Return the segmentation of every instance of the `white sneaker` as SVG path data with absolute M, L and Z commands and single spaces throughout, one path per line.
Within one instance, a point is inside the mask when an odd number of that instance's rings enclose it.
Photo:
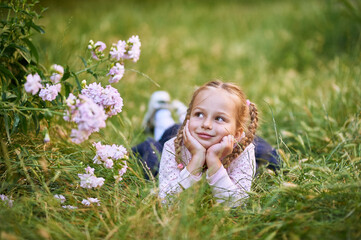
M 143 120 L 142 124 L 143 128 L 147 131 L 152 131 L 154 127 L 154 116 L 156 111 L 160 109 L 170 109 L 170 97 L 168 92 L 164 91 L 155 91 L 151 96 L 148 105 L 148 109 Z
M 187 113 L 187 108 L 188 110 L 187 106 L 184 105 L 184 103 L 178 100 L 173 100 L 171 106 L 172 104 L 172 108 L 176 111 L 178 117 L 179 123 L 183 123 L 183 122 L 185 118 Z

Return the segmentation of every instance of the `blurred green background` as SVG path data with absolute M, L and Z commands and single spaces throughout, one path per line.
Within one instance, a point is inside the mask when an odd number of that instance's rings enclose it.
M 123 79 L 112 86 L 117 88 L 124 99 L 123 113 L 108 120 L 106 128 L 81 145 L 71 144 L 66 137 L 53 137 L 49 144 L 43 144 L 42 136 L 18 136 L 19 140 L 9 145 L 9 154 L 14 171 L 18 172 L 10 183 L 3 182 L 4 188 L 15 200 L 13 208 L 0 208 L 1 239 L 41 239 L 124 239 L 360 239 L 361 153 L 361 2 L 357 0 L 314 0 L 296 1 L 292 0 L 218 1 L 185 1 L 137 0 L 129 1 L 103 0 L 51 1 L 41 1 L 40 5 L 48 8 L 39 22 L 45 28 L 46 34 L 33 36 L 33 42 L 40 49 L 40 62 L 46 69 L 53 64 L 67 65 L 74 71 L 84 68 L 80 57 L 87 55 L 88 40 L 103 41 L 109 47 L 120 39 L 126 40 L 133 35 L 139 35 L 142 43 L 140 60 L 136 63 L 126 62 L 127 71 Z M 281 170 L 276 174 L 262 167 L 256 176 L 246 205 L 229 212 L 212 201 L 209 186 L 205 181 L 182 193 L 174 205 L 162 207 L 156 193 L 157 181 L 147 181 L 142 177 L 143 172 L 134 157 L 129 159 L 130 170 L 119 184 L 112 184 L 113 174 L 103 169 L 96 173 L 107 178 L 107 182 L 100 190 L 79 189 L 77 174 L 90 164 L 95 153 L 90 143 L 101 140 L 103 144 L 123 144 L 128 147 L 145 139 L 141 125 L 149 97 L 155 90 L 168 90 L 173 98 L 188 102 L 195 87 L 215 78 L 240 84 L 250 100 L 258 105 L 261 115 L 261 125 L 258 134 L 265 138 L 279 150 L 282 160 Z M 52 196 L 57 193 L 66 195 L 68 204 L 79 206 L 77 211 L 63 210 Z M 81 199 L 91 194 L 101 199 L 102 207 L 86 208 L 80 205 Z M 96 81 L 91 75 L 81 75 L 89 83 Z M 149 76 L 159 87 L 147 78 L 129 69 L 134 69 Z M 56 126 L 50 125 L 50 132 L 56 133 Z M 103 87 L 108 82 L 108 78 L 102 78 Z
M 120 39 L 126 40 L 133 35 L 139 35 L 142 43 L 140 60 L 134 64 L 127 64 L 125 68 L 134 69 L 147 75 L 160 85 L 160 88 L 144 77 L 128 70 L 122 81 L 115 85 L 124 99 L 125 105 L 122 115 L 130 119 L 134 129 L 127 136 L 132 143 L 139 142 L 140 125 L 150 94 L 156 90 L 168 90 L 172 97 L 187 103 L 195 87 L 215 78 L 239 84 L 251 100 L 257 104 L 261 113 L 262 122 L 259 134 L 265 137 L 275 145 L 276 140 L 272 118 L 272 113 L 277 124 L 284 130 L 299 131 L 301 119 L 310 119 L 315 114 L 325 115 L 325 111 L 342 124 L 346 115 L 359 110 L 359 95 L 352 92 L 346 102 L 331 103 L 338 93 L 359 87 L 360 47 L 360 13 L 354 13 L 341 1 L 265 1 L 163 1 L 159 0 L 137 1 L 65 1 L 41 1 L 41 5 L 49 8 L 40 22 L 45 28 L 46 34 L 34 36 L 34 40 L 39 43 L 42 59 L 45 66 L 53 64 L 68 65 L 74 69 L 83 67 L 80 57 L 86 55 L 86 49 L 89 39 L 106 42 L 108 48 Z M 118 142 L 117 137 L 105 131 L 104 137 Z M 353 77 L 342 74 L 344 66 L 348 73 L 356 75 Z M 88 82 L 95 81 L 86 75 Z M 331 104 L 339 105 L 336 109 Z M 347 109 L 341 104 L 348 104 Z

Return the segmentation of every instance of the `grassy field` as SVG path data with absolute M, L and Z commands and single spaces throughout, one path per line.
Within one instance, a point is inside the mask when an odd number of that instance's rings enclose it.
M 133 35 L 139 35 L 142 43 L 140 61 L 129 65 L 124 78 L 116 85 L 124 100 L 123 112 L 110 120 L 106 129 L 93 136 L 91 141 L 78 145 L 71 144 L 59 131 L 57 124 L 51 125 L 52 141 L 43 145 L 41 136 L 14 135 L 12 143 L 2 146 L 0 166 L 0 193 L 13 197 L 14 203 L 12 209 L 0 204 L 0 239 L 247 239 L 361 239 L 361 115 L 361 15 L 348 9 L 342 1 L 222 1 L 163 1 L 159 0 L 131 1 L 41 1 L 41 5 L 48 8 L 39 23 L 45 27 L 46 34 L 33 36 L 34 43 L 38 46 L 42 63 L 46 68 L 55 63 L 75 69 L 83 67 L 80 57 L 85 54 L 89 39 L 103 41 L 109 46 L 120 39 L 127 39 Z M 119 184 L 108 183 L 98 190 L 80 189 L 77 173 L 93 161 L 94 152 L 90 142 L 95 140 L 130 147 L 148 137 L 142 132 L 141 123 L 149 96 L 156 90 L 167 90 L 173 98 L 188 102 L 195 87 L 216 78 L 237 83 L 242 87 L 249 99 L 257 104 L 261 113 L 261 125 L 258 133 L 279 150 L 284 164 L 277 175 L 262 167 L 254 183 L 245 207 L 230 210 L 214 202 L 205 181 L 182 193 L 174 205 L 162 208 L 155 194 L 157 184 L 156 180 L 144 180 L 141 167 L 133 157 L 129 160 L 130 169 Z M 81 200 L 88 195 L 101 199 L 101 206 L 88 208 L 81 206 Z M 80 207 L 74 210 L 63 209 L 53 194 L 62 194 L 67 197 L 67 204 Z M 114 176 L 104 170 L 99 170 L 109 183 Z M 146 74 L 152 81 L 130 69 Z M 96 80 L 84 75 L 89 83 Z M 356 1 L 349 1 L 355 6 L 361 8 Z

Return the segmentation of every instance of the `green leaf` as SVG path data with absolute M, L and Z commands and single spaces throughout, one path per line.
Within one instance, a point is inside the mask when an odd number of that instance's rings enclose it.
M 4 94 L 3 97 L 4 102 L 6 100 L 10 100 L 18 97 L 17 96 L 17 95 L 14 94 L 8 91 L 4 91 L 3 94 Z
M 0 8 L 11 9 L 11 7 L 9 5 L 2 3 L 0 4 Z
M 29 23 L 30 27 L 37 31 L 38 32 L 42 34 L 46 33 L 45 32 L 41 27 L 35 24 L 33 23 L 35 22 L 30 21 Z
M 0 65 L 0 73 L 2 73 L 5 77 L 10 78 L 16 80 L 15 76 L 13 75 L 11 71 L 10 71 L 1 64 Z
M 79 92 L 81 92 L 82 88 L 79 80 L 77 76 L 74 72 L 71 72 L 71 75 L 75 78 Z
M 26 134 L 28 129 L 28 121 L 27 117 L 26 117 L 22 115 L 20 117 L 20 126 L 24 134 Z
M 66 66 L 63 77 L 62 76 L 62 81 L 64 81 L 68 79 L 70 77 L 69 66 Z
M 82 57 L 80 57 L 86 69 L 87 66 L 87 63 L 85 59 Z
M 98 79 L 98 78 L 97 74 L 90 69 L 87 69 L 87 72 L 94 76 L 97 81 Z
M 63 84 L 65 88 L 65 96 L 68 96 L 71 91 L 71 90 L 73 87 L 70 83 L 66 82 L 63 83 L 65 84 Z
M 19 114 L 15 114 L 14 117 L 14 121 L 12 129 L 11 134 L 13 134 L 17 128 L 20 121 L 20 119 Z
M 45 119 L 50 120 L 53 116 L 53 114 L 48 110 L 50 109 L 46 109 L 44 113 L 44 115 Z
M 4 120 L 6 133 L 9 141 L 10 141 L 9 125 L 9 121 L 8 116 L 5 112 L 4 116 Z
M 34 123 L 34 127 L 36 131 L 36 134 L 38 134 L 40 130 L 40 126 L 39 121 L 38 114 L 34 113 L 33 112 L 32 117 Z
M 38 63 L 39 59 L 39 57 L 38 52 L 36 48 L 30 40 L 26 38 L 25 38 L 23 39 L 22 39 L 27 45 L 28 46 L 30 50 L 30 54 L 35 57 L 36 63 Z
M 31 58 L 29 50 L 25 47 L 20 45 L 14 44 L 9 44 L 8 48 L 15 48 L 17 51 L 18 52 L 23 56 L 25 60 L 29 63 L 31 62 Z

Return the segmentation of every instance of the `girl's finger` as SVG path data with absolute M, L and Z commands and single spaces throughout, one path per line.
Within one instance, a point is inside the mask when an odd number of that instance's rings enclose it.
M 234 139 L 233 135 L 229 135 L 230 143 L 231 146 L 235 145 L 234 144 L 235 139 Z
M 183 134 L 185 138 L 186 136 L 187 123 L 186 124 L 183 129 Z

